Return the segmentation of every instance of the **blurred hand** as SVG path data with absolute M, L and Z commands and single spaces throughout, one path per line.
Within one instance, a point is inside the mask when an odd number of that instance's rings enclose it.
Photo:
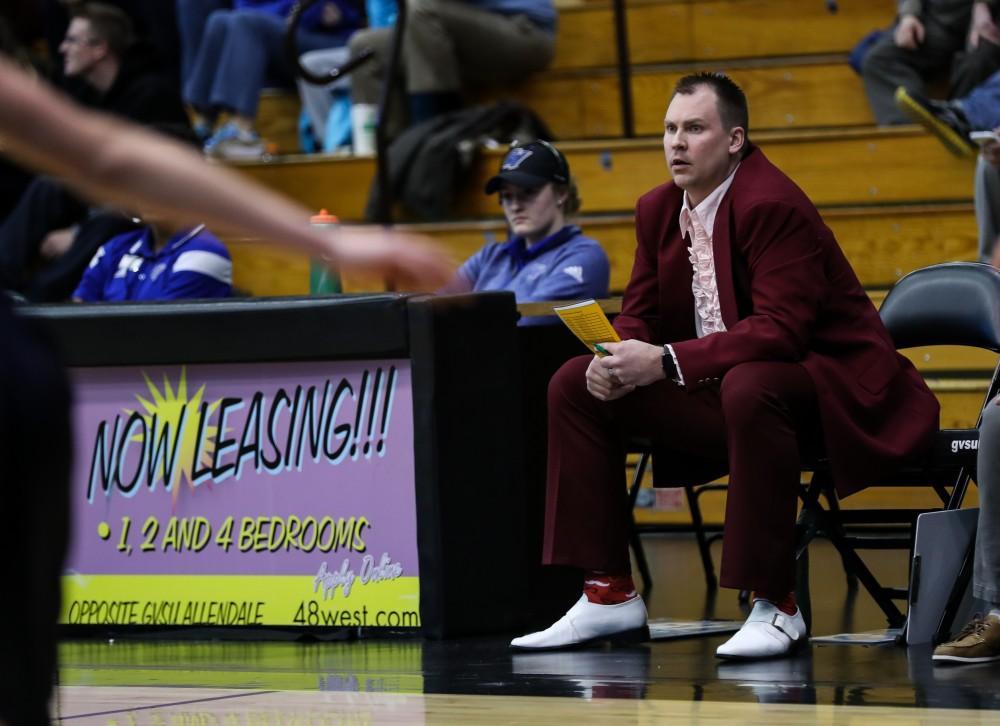
M 40 254 L 44 259 L 51 260 L 59 257 L 66 253 L 71 246 L 75 237 L 76 232 L 76 228 L 67 228 L 50 232 L 43 240 L 40 247 Z
M 975 2 L 973 8 L 972 18 L 968 41 L 969 48 L 978 48 L 980 40 L 985 40 L 1000 47 L 1000 29 L 994 22 L 989 6 L 983 2 Z
M 456 266 L 440 247 L 427 237 L 413 233 L 395 231 L 374 227 L 342 227 L 329 235 L 328 244 L 331 262 L 340 269 L 360 274 L 379 275 L 395 289 L 435 290 L 453 277 Z
M 321 25 L 328 27 L 333 27 L 339 25 L 342 19 L 342 14 L 340 8 L 333 2 L 325 2 L 322 7 L 321 11 L 320 20 Z
M 986 161 L 994 167 L 1000 168 L 1000 143 L 991 141 L 983 146 L 981 152 L 984 159 Z M 1000 133 L 1000 129 L 996 129 L 994 133 Z
M 597 399 L 603 401 L 611 401 L 621 398 L 634 390 L 635 385 L 623 385 L 613 373 L 611 369 L 601 364 L 603 359 L 596 355 L 589 365 L 586 374 L 587 390 Z
M 923 24 L 915 15 L 903 15 L 901 18 L 894 31 L 894 42 L 899 47 L 914 50 L 924 41 L 925 31 Z

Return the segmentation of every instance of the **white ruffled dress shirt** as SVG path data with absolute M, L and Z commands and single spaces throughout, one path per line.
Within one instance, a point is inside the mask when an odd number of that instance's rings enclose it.
M 689 196 L 685 190 L 679 222 L 682 234 L 691 243 L 688 249 L 693 271 L 692 288 L 695 305 L 695 324 L 698 339 L 713 333 L 727 331 L 721 313 L 714 260 L 712 237 L 716 215 L 723 198 L 733 182 L 735 170 L 696 207 L 691 210 Z M 673 358 L 678 374 L 678 383 L 684 384 L 683 375 L 672 346 L 668 345 L 667 349 Z

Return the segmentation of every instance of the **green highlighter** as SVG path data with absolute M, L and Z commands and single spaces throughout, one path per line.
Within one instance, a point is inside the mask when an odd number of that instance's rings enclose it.
M 604 347 L 599 344 L 594 344 L 594 348 L 598 355 L 602 356 L 611 355 L 609 351 L 607 351 Z

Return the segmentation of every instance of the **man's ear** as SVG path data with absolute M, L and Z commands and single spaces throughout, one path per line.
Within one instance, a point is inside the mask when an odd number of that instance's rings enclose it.
M 729 151 L 732 155 L 741 152 L 746 143 L 746 133 L 744 128 L 736 126 L 730 130 L 730 138 Z
M 99 50 L 102 60 L 110 55 L 110 47 L 108 43 L 104 41 L 99 41 L 93 46 Z

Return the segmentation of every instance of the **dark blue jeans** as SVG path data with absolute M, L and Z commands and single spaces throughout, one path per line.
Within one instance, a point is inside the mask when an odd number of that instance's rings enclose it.
M 285 58 L 284 42 L 285 18 L 256 10 L 216 10 L 208 16 L 199 47 L 183 87 L 184 101 L 204 114 L 224 109 L 251 118 L 256 115 L 259 93 L 268 83 L 290 84 L 293 79 L 292 70 Z M 299 51 L 303 52 L 343 45 L 350 31 L 323 33 L 301 29 L 298 34 Z M 183 29 L 190 19 L 194 25 L 194 17 L 188 16 L 179 20 Z
M 1000 71 L 997 71 L 979 85 L 966 97 L 958 100 L 973 130 L 993 130 L 1000 127 Z

